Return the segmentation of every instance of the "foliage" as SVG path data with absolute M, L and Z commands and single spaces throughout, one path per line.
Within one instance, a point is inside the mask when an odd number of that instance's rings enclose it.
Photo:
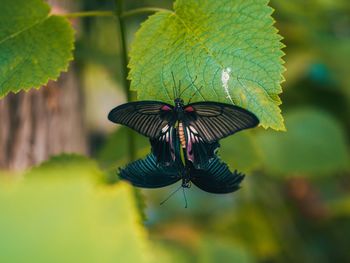
M 237 244 L 235 248 L 233 248 L 235 244 L 230 244 L 229 242 L 216 239 L 217 238 L 204 237 L 200 243 L 200 249 L 203 253 L 200 253 L 199 262 L 207 263 L 212 262 L 230 262 L 251 263 L 255 261 L 251 258 L 250 254 Z
M 27 90 L 33 87 L 39 87 L 46 84 L 50 80 L 56 80 L 62 71 L 67 70 L 68 62 L 72 59 L 73 39 L 73 31 L 66 18 L 50 15 L 50 7 L 41 0 L 2 0 L 0 11 L 0 98 L 4 96 L 9 92 L 17 92 L 23 89 Z
M 158 262 L 163 259 L 167 262 L 176 262 L 175 258 L 181 258 L 184 263 L 188 258 L 187 253 L 180 249 L 176 252 L 172 248 L 149 241 L 145 230 L 142 226 L 132 188 L 125 183 L 121 182 L 112 186 L 100 184 L 105 174 L 97 167 L 96 163 L 84 157 L 76 155 L 60 155 L 52 158 L 48 161 L 24 174 L 21 180 L 0 179 L 0 208 L 3 214 L 0 220 L 0 261 L 5 262 L 21 262 L 30 260 L 30 262 L 75 262 L 79 261 L 98 262 L 113 262 L 119 258 L 126 262 Z M 225 260 L 237 260 L 241 262 L 253 262 L 248 252 L 241 247 L 234 248 L 230 241 L 217 240 L 213 237 L 207 237 L 198 242 L 195 249 L 201 255 L 200 262 L 213 262 L 214 259 L 221 258 Z
M 127 157 L 127 138 L 128 128 L 124 127 L 121 127 L 109 136 L 108 140 L 100 150 L 97 155 L 97 158 L 104 167 L 112 167 L 110 166 L 116 167 L 126 165 L 128 161 L 126 155 Z M 145 137 L 140 135 L 135 132 L 132 132 L 134 137 L 137 151 L 137 157 L 140 158 L 144 157 L 146 154 L 150 152 L 150 146 L 148 141 Z
M 0 262 L 9 262 L 36 262 L 114 262 L 116 258 L 122 258 L 127 262 L 150 262 L 151 256 L 145 230 L 141 226 L 131 187 L 124 183 L 113 186 L 98 185 L 98 179 L 102 174 L 94 162 L 82 157 L 66 155 L 54 158 L 24 175 L 24 179 L 17 182 L 2 180 L 0 184 L 0 208 L 3 213 L 0 220 Z
M 261 167 L 261 157 L 260 150 L 257 145 L 256 138 L 256 133 L 251 132 L 247 131 L 248 132 L 243 132 L 230 137 L 226 138 L 220 142 L 221 146 L 219 152 L 219 154 L 224 161 L 232 165 L 233 168 L 246 173 L 250 172 Z
M 161 11 L 152 16 L 142 25 L 135 38 L 130 55 L 130 70 L 131 88 L 138 92 L 138 99 L 155 99 L 172 102 L 173 98 L 172 88 L 174 84 L 172 77 L 173 72 L 176 81 L 180 81 L 183 87 L 193 84 L 191 89 L 184 92 L 183 98 L 188 100 L 199 87 L 204 86 L 195 96 L 195 100 L 207 100 L 234 103 L 250 110 L 258 116 L 263 127 L 271 127 L 277 130 L 284 130 L 283 119 L 278 106 L 281 102 L 278 95 L 282 91 L 280 85 L 283 70 L 281 56 L 283 56 L 281 38 L 273 26 L 272 9 L 267 6 L 267 1 L 211 1 L 207 0 L 197 1 L 177 0 L 174 5 L 174 11 Z
M 89 125 L 89 132 L 99 129 L 99 143 L 91 144 L 102 171 L 93 160 L 74 155 L 57 156 L 23 174 L 10 171 L 0 171 L 0 262 L 71 262 L 89 261 L 98 262 L 277 262 L 350 262 L 350 253 L 348 247 L 350 233 L 349 162 L 350 107 L 348 63 L 349 57 L 350 6 L 347 0 L 273 1 L 269 4 L 276 9 L 274 16 L 286 44 L 287 79 L 282 96 L 287 133 L 280 133 L 259 129 L 239 133 L 220 141 L 219 155 L 232 169 L 237 169 L 247 174 L 240 190 L 233 195 L 211 195 L 193 187 L 185 191 L 190 208 L 184 210 L 184 194 L 179 190 L 165 205 L 159 205 L 178 185 L 156 190 L 135 189 L 117 179 L 116 169 L 126 164 L 128 129 L 123 127 L 108 135 L 106 112 L 126 97 L 120 88 L 120 66 L 118 60 L 125 50 L 119 50 L 118 32 L 115 19 L 89 18 L 90 28 L 82 21 L 81 39 L 76 47 L 80 66 L 86 67 L 87 63 L 98 63 L 99 75 L 95 66 L 79 72 L 90 76 L 85 80 L 90 84 L 92 95 L 102 106 L 87 102 L 88 115 L 95 115 L 93 126 Z M 231 1 L 177 0 L 172 11 L 170 1 L 149 0 L 143 1 L 132 0 L 124 2 L 127 12 L 139 5 L 155 5 L 170 9 L 153 14 L 141 27 L 131 47 L 131 84 L 140 99 L 157 99 L 171 102 L 173 82 L 171 72 L 182 82 L 182 90 L 193 81 L 195 86 L 191 86 L 182 96 L 186 102 L 201 85 L 204 99 L 232 103 L 227 96 L 225 86 L 234 103 L 250 109 L 260 117 L 264 127 L 283 129 L 279 98 L 282 68 L 280 36 L 276 33 L 267 0 Z M 4 0 L 0 9 L 0 95 L 42 85 L 49 79 L 56 79 L 60 71 L 65 70 L 70 59 L 73 40 L 71 27 L 63 17 L 49 15 L 49 7 L 40 0 Z M 147 138 L 133 133 L 136 157 L 141 158 L 151 150 Z M 88 10 L 113 9 L 111 1 L 88 0 L 79 2 Z M 123 17 L 130 41 L 142 17 L 125 17 Z M 116 93 L 104 93 L 106 85 L 114 86 Z M 112 81 L 104 82 L 102 77 L 108 74 L 113 75 Z M 28 60 L 19 68 L 14 67 L 24 59 Z M 203 99 L 198 91 L 193 100 Z
M 258 139 L 264 162 L 269 171 L 283 175 L 295 174 L 328 175 L 337 172 L 346 171 L 349 167 L 349 155 L 346 138 L 341 127 L 333 117 L 321 111 L 312 109 L 299 109 L 286 114 L 286 125 L 289 133 L 284 134 L 278 134 L 275 132 L 268 132 L 259 134 Z

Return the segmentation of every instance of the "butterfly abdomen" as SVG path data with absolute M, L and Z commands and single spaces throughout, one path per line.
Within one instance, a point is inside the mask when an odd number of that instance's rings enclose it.
M 181 145 L 182 148 L 186 148 L 186 143 L 184 131 L 182 122 L 179 122 L 179 128 L 178 126 L 179 133 L 179 137 Z

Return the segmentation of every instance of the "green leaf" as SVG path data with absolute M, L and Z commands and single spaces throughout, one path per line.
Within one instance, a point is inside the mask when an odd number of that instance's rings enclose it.
M 0 262 L 113 262 L 117 261 L 128 262 L 150 262 L 151 257 L 150 248 L 151 244 L 147 239 L 145 230 L 141 225 L 140 218 L 135 205 L 133 190 L 129 185 L 122 183 L 113 186 L 97 185 L 96 177 L 100 177 L 101 173 L 96 164 L 86 158 L 68 155 L 55 158 L 41 166 L 34 169 L 20 181 L 0 180 L 0 208 L 2 215 L 0 219 Z
M 39 87 L 47 83 L 48 81 L 57 79 L 61 71 L 67 70 L 68 63 L 72 58 L 73 40 L 74 42 L 73 30 L 67 19 L 61 17 L 49 15 L 50 10 L 49 6 L 40 0 L 2 0 L 0 11 L 0 98 L 4 96 L 9 92 L 17 92 L 21 90 L 27 90 L 33 87 Z
M 261 148 L 264 165 L 270 172 L 284 175 L 297 174 L 301 173 L 307 175 L 327 175 L 336 172 L 348 170 L 349 154 L 347 147 L 347 141 L 343 129 L 335 119 L 327 113 L 313 109 L 298 109 L 286 115 L 286 125 L 287 129 L 287 133 L 265 132 L 258 135 L 258 142 Z
M 141 135 L 126 127 L 120 127 L 107 138 L 106 142 L 97 154 L 97 158 L 99 162 L 103 167 L 107 167 L 109 168 L 113 166 L 114 168 L 122 166 L 128 163 L 127 155 L 128 149 L 128 134 L 130 131 L 133 135 L 135 140 L 136 154 L 137 154 L 136 158 L 141 158 L 150 153 L 151 149 L 147 138 Z
M 238 133 L 233 136 L 223 139 L 220 143 L 221 146 L 219 152 L 224 162 L 230 165 L 231 169 L 236 169 L 241 172 L 247 173 L 257 168 L 261 165 L 261 159 L 258 148 L 255 141 L 255 133 L 247 132 L 242 133 Z
M 173 11 L 161 11 L 152 16 L 145 22 L 137 33 L 130 55 L 131 59 L 129 65 L 130 69 L 131 89 L 137 91 L 139 99 L 155 99 L 170 102 L 174 101 L 172 72 L 177 82 L 181 80 L 183 90 L 185 86 L 190 86 L 181 98 L 188 99 L 202 86 L 201 91 L 196 94 L 193 101 L 203 100 L 218 101 L 237 104 L 254 112 L 259 118 L 263 127 L 270 127 L 280 131 L 284 129 L 283 119 L 278 105 L 282 103 L 277 95 L 282 92 L 280 84 L 283 79 L 281 74 L 284 70 L 282 63 L 281 39 L 273 25 L 274 21 L 271 16 L 273 10 L 267 4 L 268 0 L 248 1 L 176 0 Z
M 255 262 L 253 256 L 245 249 L 239 244 L 232 243 L 216 238 L 212 237 L 204 238 L 202 236 L 201 241 L 199 248 L 199 262 L 205 263 L 216 262 L 231 262 L 250 263 Z

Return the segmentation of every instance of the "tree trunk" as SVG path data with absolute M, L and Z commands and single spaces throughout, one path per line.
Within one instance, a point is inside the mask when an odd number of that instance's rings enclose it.
M 69 72 L 62 74 L 57 82 L 49 82 L 48 85 L 39 89 L 33 89 L 28 92 L 21 91 L 17 94 L 10 94 L 0 100 L 0 169 L 22 170 L 39 163 L 49 158 L 50 156 L 62 153 L 73 153 L 87 154 L 87 147 L 86 132 L 83 120 L 83 98 L 80 84 L 74 64 L 69 67 Z M 60 8 L 67 8 L 67 6 L 60 6 L 62 1 L 50 1 L 50 3 L 56 2 Z M 67 5 L 71 1 L 62 3 Z

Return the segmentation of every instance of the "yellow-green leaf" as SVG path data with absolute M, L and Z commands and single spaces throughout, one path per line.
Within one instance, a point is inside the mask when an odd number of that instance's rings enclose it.
M 135 203 L 133 189 L 125 183 L 119 183 L 113 186 L 99 185 L 97 179 L 102 173 L 94 162 L 90 161 L 85 158 L 68 155 L 56 158 L 33 170 L 20 181 L 14 182 L 0 178 L 0 206 L 1 213 L 0 222 L 0 262 L 151 262 L 151 245 L 147 239 L 146 232 L 142 225 Z
M 190 86 L 182 96 L 186 101 L 202 86 L 201 91 L 196 94 L 193 100 L 206 100 L 233 103 L 248 109 L 255 113 L 259 118 L 263 127 L 270 127 L 280 131 L 284 129 L 283 120 L 279 106 L 281 102 L 278 96 L 282 91 L 280 84 L 283 80 L 282 73 L 284 69 L 282 65 L 281 37 L 277 33 L 271 14 L 273 10 L 268 5 L 268 0 L 253 0 L 249 1 L 227 0 L 220 1 L 206 0 L 176 0 L 173 11 L 161 11 L 150 17 L 142 26 L 137 34 L 131 50 L 130 70 L 131 89 L 137 91 L 139 99 L 155 99 L 170 102 L 174 99 L 172 72 L 177 82 L 181 80 L 183 89 Z
M 329 175 L 336 172 L 346 171 L 349 167 L 349 149 L 347 149 L 347 142 L 346 137 L 341 126 L 332 116 L 325 112 L 319 110 L 303 108 L 291 112 L 286 115 L 286 126 L 288 130 L 286 133 L 266 132 L 262 133 L 257 136 L 259 146 L 262 153 L 263 162 L 268 172 L 284 175 L 298 174 L 309 175 Z
M 11 92 L 17 92 L 21 90 L 27 90 L 33 87 L 39 87 L 47 83 L 49 80 L 56 80 L 62 71 L 67 70 L 68 64 L 72 58 L 73 40 L 74 42 L 73 30 L 66 18 L 49 15 L 50 9 L 48 5 L 41 0 L 2 0 L 0 10 L 0 98 Z

